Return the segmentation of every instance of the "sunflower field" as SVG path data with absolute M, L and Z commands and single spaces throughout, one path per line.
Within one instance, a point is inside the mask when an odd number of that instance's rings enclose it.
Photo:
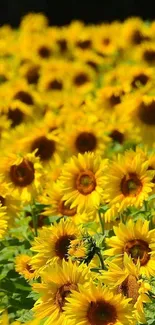
M 143 21 L 139 18 L 129 18 L 123 22 L 103 23 L 96 25 L 87 25 L 79 21 L 73 21 L 67 26 L 60 27 L 50 26 L 46 17 L 42 14 L 31 13 L 23 17 L 18 30 L 5 25 L 0 28 L 0 325 L 155 325 L 155 22 Z

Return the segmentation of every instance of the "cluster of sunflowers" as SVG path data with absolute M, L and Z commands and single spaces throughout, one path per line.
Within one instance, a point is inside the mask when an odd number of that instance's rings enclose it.
M 86 26 L 81 22 L 75 21 L 64 27 L 51 27 L 43 14 L 29 14 L 21 20 L 20 28 L 16 30 L 8 26 L 0 27 L 0 253 L 0 325 L 12 324 L 17 325 L 121 325 L 154 324 L 155 302 L 155 105 L 155 22 L 144 22 L 138 18 L 130 18 L 123 23 L 117 22 Z

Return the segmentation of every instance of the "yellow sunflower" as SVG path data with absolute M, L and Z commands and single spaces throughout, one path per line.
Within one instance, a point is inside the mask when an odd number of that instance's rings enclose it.
M 19 198 L 19 196 L 23 203 L 24 202 L 29 202 L 33 200 L 34 200 L 35 196 L 40 193 L 41 189 L 41 179 L 43 174 L 43 170 L 38 157 L 35 157 L 35 154 L 28 154 L 24 155 L 20 154 L 15 154 L 11 153 L 6 156 L 2 157 L 1 156 L 1 161 L 0 172 L 4 178 L 4 182 L 9 183 L 10 183 L 10 187 L 13 191 L 14 197 Z
M 105 58 L 115 53 L 119 47 L 119 42 L 120 42 L 119 38 L 116 38 L 115 35 L 120 34 L 121 30 L 121 26 L 119 22 L 115 22 L 111 24 L 105 23 L 98 25 L 94 30 L 94 48 L 96 52 L 101 54 L 105 55 Z
M 4 108 L 2 107 L 1 111 L 3 115 L 4 113 L 10 123 L 11 127 L 12 128 L 13 128 L 23 123 L 27 123 L 32 121 L 33 117 L 32 116 L 32 112 L 27 105 L 25 105 L 22 101 L 18 100 L 12 100 L 10 104 L 7 107 L 7 104 Z
M 75 124 L 70 125 L 70 123 L 65 127 L 66 135 L 66 144 L 69 150 L 72 154 L 76 154 L 80 153 L 83 154 L 86 152 L 94 152 L 103 156 L 104 154 L 105 149 L 110 140 L 106 134 L 105 133 L 106 126 L 103 122 L 99 121 L 97 117 L 89 115 L 89 118 L 88 116 L 89 112 L 82 117 L 81 118 L 78 124 L 74 123 Z
M 58 325 L 64 324 L 65 320 L 66 320 L 66 316 L 64 312 L 64 308 L 66 304 L 66 298 L 71 295 L 72 290 L 78 291 L 78 285 L 87 285 L 90 278 L 90 273 L 86 266 L 82 264 L 78 266 L 76 263 L 72 263 L 70 260 L 67 262 L 63 260 L 62 265 L 52 264 L 46 271 L 41 274 L 43 283 L 34 284 L 33 289 L 41 294 L 41 298 L 36 302 L 33 308 L 35 315 L 38 319 L 43 319 L 47 317 L 44 324 L 47 325 L 53 324 Z
M 100 116 L 100 119 L 106 122 L 108 122 L 111 115 L 117 108 L 122 101 L 125 94 L 125 91 L 122 85 L 115 85 L 111 86 L 105 85 L 105 87 L 98 90 L 97 92 L 97 96 L 96 103 L 99 111 L 98 112 L 98 116 Z
M 74 324 L 78 325 L 82 324 L 89 325 L 123 325 L 134 324 L 133 317 L 131 312 L 130 299 L 125 298 L 120 294 L 115 294 L 107 288 L 102 286 L 101 286 L 100 282 L 97 286 L 90 282 L 89 287 L 80 286 L 80 292 L 73 291 L 70 297 L 66 299 L 68 301 L 64 307 L 66 318 L 68 320 L 68 324 Z
M 53 183 L 52 187 L 47 185 L 47 189 L 44 189 L 44 196 L 43 193 L 39 199 L 40 202 L 48 206 L 44 208 L 44 211 L 42 215 L 47 216 L 53 216 L 68 217 L 72 219 L 72 221 L 76 223 L 76 224 L 80 224 L 85 222 L 90 221 L 95 219 L 92 211 L 89 212 L 77 213 L 77 209 L 76 207 L 72 208 L 70 208 L 70 204 L 66 204 L 66 203 L 63 199 L 63 194 L 59 181 L 55 183 Z
M 47 126 L 42 120 L 42 124 L 39 120 L 38 123 L 34 124 L 30 124 L 29 126 L 25 126 L 23 130 L 23 137 L 20 142 L 21 142 L 21 147 L 23 151 L 31 153 L 35 151 L 35 156 L 40 158 L 41 162 L 45 164 L 46 163 L 50 162 L 50 160 L 53 160 L 56 165 L 59 160 L 59 157 L 62 151 L 63 151 L 63 147 L 61 143 L 61 133 L 59 129 L 53 130 L 50 132 Z M 28 134 L 26 137 L 24 132 L 25 130 Z
M 135 144 L 133 145 L 140 143 L 141 138 L 139 135 L 139 129 L 137 128 L 134 129 L 134 133 L 132 130 L 133 130 L 133 124 L 129 115 L 127 114 L 120 114 L 119 110 L 110 115 L 112 116 L 107 120 L 109 120 L 106 125 L 106 130 L 108 135 L 111 140 L 109 145 L 113 147 L 114 146 L 118 144 L 119 144 L 118 150 L 121 150 L 122 147 L 129 144 Z M 108 157 L 110 153 L 112 157 L 113 155 L 113 151 L 111 152 L 108 151 L 109 147 L 106 152 L 106 153 Z
M 144 41 L 144 43 L 150 39 L 150 28 L 146 25 L 148 24 L 144 24 L 141 18 L 137 17 L 131 17 L 126 20 L 123 25 L 122 35 L 121 41 L 122 45 L 126 48 L 130 46 L 131 47 L 140 46 Z
M 25 278 L 25 279 L 30 280 L 34 278 L 34 271 L 30 265 L 29 263 L 31 259 L 31 257 L 25 254 L 19 254 L 21 255 L 17 255 L 15 259 L 15 268 L 16 272 L 17 272 Z
M 140 61 L 147 66 L 154 66 L 155 58 L 155 46 L 154 42 L 144 42 L 144 43 L 140 45 L 136 51 L 133 51 L 134 55 L 134 59 L 138 62 Z
M 154 175 L 154 171 L 148 170 L 148 161 L 144 159 L 143 154 L 130 150 L 126 151 L 124 155 L 118 154 L 117 158 L 113 161 L 112 161 L 108 171 L 105 176 L 104 191 L 104 198 L 109 205 L 109 210 L 106 211 L 105 216 L 105 220 L 109 222 L 116 215 L 129 207 L 134 206 L 138 208 L 142 207 L 144 201 L 148 199 L 149 195 L 152 191 L 154 185 L 152 181 Z
M 86 66 L 84 63 L 76 61 L 70 68 L 70 78 L 71 90 L 74 94 L 75 92 L 85 94 L 93 90 L 96 75 L 95 71 L 92 70 L 90 66 Z
M 78 157 L 74 156 L 70 159 L 68 163 L 65 164 L 61 174 L 60 179 L 62 190 L 64 194 L 63 198 L 66 202 L 66 204 L 70 204 L 70 208 L 77 207 L 77 212 L 82 212 L 85 210 L 92 210 L 99 207 L 101 201 L 101 197 L 103 193 L 103 178 L 105 170 L 107 167 L 107 160 L 101 160 L 101 158 L 93 153 L 88 152 L 83 155 L 79 154 L 78 153 Z
M 73 220 L 67 219 L 68 220 L 61 219 L 59 223 L 55 223 L 49 227 L 43 227 L 39 232 L 38 238 L 37 236 L 32 244 L 31 250 L 36 253 L 31 260 L 32 269 L 36 270 L 36 276 L 40 275 L 40 272 L 48 266 L 51 262 L 61 263 L 63 259 L 68 259 L 68 251 L 71 241 L 77 238 L 79 234 L 79 230 L 72 221 Z
M 127 114 L 129 114 L 131 118 L 131 120 L 134 126 L 139 128 L 141 138 L 143 143 L 151 147 L 155 142 L 155 134 L 154 130 L 155 126 L 155 96 L 145 95 L 141 95 L 134 97 L 123 105 L 122 109 L 126 108 Z
M 121 223 L 116 227 L 114 226 L 113 228 L 115 235 L 110 238 L 107 238 L 107 244 L 110 248 L 104 251 L 104 255 L 109 256 L 113 256 L 114 259 L 113 262 L 119 265 L 123 265 L 123 261 L 124 253 L 127 253 L 132 259 L 135 265 L 139 259 L 140 265 L 139 273 L 148 277 L 154 276 L 155 272 L 155 229 L 149 231 L 149 222 L 146 220 L 144 221 L 140 219 L 135 223 L 131 218 L 126 224 Z
M 128 74 L 125 73 L 126 71 L 126 69 L 124 69 L 124 74 L 123 79 L 124 85 L 126 85 L 125 88 L 127 88 L 129 92 L 136 91 L 142 91 L 140 92 L 145 93 L 147 92 L 153 87 L 155 79 L 154 74 L 154 69 L 151 67 L 147 67 L 143 65 L 134 65 L 130 67 L 129 72 Z
M 121 293 L 128 298 L 132 298 L 131 302 L 134 306 L 133 312 L 138 322 L 142 323 L 146 322 L 143 304 L 151 301 L 148 296 L 148 291 L 152 291 L 150 285 L 145 281 L 139 278 L 140 265 L 140 261 L 138 260 L 136 265 L 132 260 L 131 256 L 129 256 L 125 252 L 123 263 L 123 268 L 117 264 L 113 262 L 108 262 L 108 271 L 102 271 L 101 278 L 103 280 L 104 284 L 108 285 L 112 289 L 117 290 L 115 291 Z

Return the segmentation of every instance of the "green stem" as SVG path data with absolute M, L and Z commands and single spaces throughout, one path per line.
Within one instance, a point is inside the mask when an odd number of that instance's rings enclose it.
M 147 202 L 145 200 L 144 203 L 145 210 L 147 213 Z
M 36 216 L 35 209 L 34 210 L 33 205 L 31 211 L 31 212 L 33 224 L 34 229 L 36 238 L 38 236 L 37 225 L 37 214 Z
M 98 211 L 99 217 L 100 222 L 103 235 L 104 235 L 104 224 L 101 214 L 100 210 Z
M 99 258 L 102 270 L 104 270 L 105 269 L 104 264 L 104 262 L 100 251 L 97 251 L 96 253 Z

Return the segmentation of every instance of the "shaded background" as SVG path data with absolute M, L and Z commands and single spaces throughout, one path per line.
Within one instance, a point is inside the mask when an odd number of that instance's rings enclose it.
M 111 21 L 115 19 L 122 20 L 130 16 L 139 16 L 145 19 L 155 19 L 155 0 L 108 0 L 68 0 L 0 0 L 0 25 L 8 23 L 14 26 L 18 26 L 22 16 L 29 12 L 41 12 L 45 13 L 48 17 L 52 25 L 61 25 L 68 24 L 71 20 L 78 19 L 85 21 L 87 23 L 95 23 L 103 21 Z

